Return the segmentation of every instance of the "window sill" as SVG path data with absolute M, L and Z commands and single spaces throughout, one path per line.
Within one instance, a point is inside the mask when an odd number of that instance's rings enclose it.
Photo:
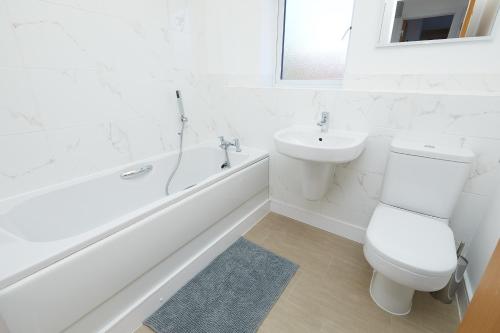
M 343 79 L 337 79 L 333 80 L 279 80 L 274 83 L 274 87 L 279 88 L 314 89 L 325 89 L 342 90 L 344 81 Z

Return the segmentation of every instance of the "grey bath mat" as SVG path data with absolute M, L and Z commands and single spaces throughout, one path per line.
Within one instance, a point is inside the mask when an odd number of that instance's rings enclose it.
M 241 237 L 237 242 L 232 245 L 182 288 L 159 309 L 143 322 L 157 333 L 181 333 L 185 332 L 194 333 L 201 332 L 205 333 L 236 332 L 256 332 L 262 322 L 273 305 L 277 300 L 298 268 L 295 264 L 264 249 Z

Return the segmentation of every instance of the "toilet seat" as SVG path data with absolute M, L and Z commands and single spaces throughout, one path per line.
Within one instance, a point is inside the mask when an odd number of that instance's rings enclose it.
M 364 248 L 365 256 L 375 270 L 379 271 L 396 282 L 421 291 L 433 291 L 442 288 L 448 281 L 456 266 L 455 243 L 453 233 L 447 224 L 441 220 L 383 204 L 379 204 L 375 210 L 366 233 L 366 239 Z

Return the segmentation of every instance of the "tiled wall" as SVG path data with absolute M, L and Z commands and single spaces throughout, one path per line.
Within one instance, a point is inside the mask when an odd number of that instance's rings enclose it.
M 174 90 L 183 90 L 188 118 L 187 145 L 223 134 L 240 137 L 244 145 L 259 147 L 271 151 L 271 190 L 273 199 L 365 228 L 379 197 L 390 140 L 395 136 L 404 136 L 470 148 L 477 154 L 477 160 L 458 207 L 453 224 L 458 239 L 470 240 L 487 204 L 496 178 L 500 156 L 500 101 L 498 77 L 493 75 L 437 76 L 402 75 L 351 77 L 346 82 L 347 91 L 303 89 L 241 87 L 246 81 L 259 82 L 265 74 L 255 73 L 255 79 L 204 75 L 213 71 L 204 67 L 207 53 L 213 62 L 218 59 L 213 38 L 223 38 L 218 32 L 227 30 L 221 21 L 215 32 L 206 32 L 203 2 L 176 0 L 102 0 L 0 0 L 0 175 L 0 199 L 146 157 L 176 149 L 178 124 Z M 338 167 L 331 181 L 330 190 L 323 200 L 314 203 L 303 199 L 300 190 L 299 162 L 275 153 L 272 136 L 276 130 L 294 124 L 314 124 L 321 111 L 331 111 L 333 128 L 366 131 L 370 134 L 366 151 L 358 160 Z M 246 62 L 231 58 L 235 65 L 240 65 L 242 74 L 247 68 Z M 259 50 L 248 50 L 239 55 L 260 55 Z M 245 49 L 246 43 L 239 43 L 236 52 Z M 247 32 L 250 36 L 256 29 L 247 26 Z M 262 36 L 275 37 L 260 30 Z M 257 37 L 252 45 L 259 45 Z M 276 19 L 270 12 L 269 20 Z
M 201 110 L 192 89 L 191 26 L 187 16 L 187 3 L 183 1 L 147 0 L 142 1 L 34 0 L 0 0 L 0 199 L 6 197 L 174 149 L 177 145 L 178 119 L 174 91 L 179 88 L 184 92 L 188 112 L 191 119 L 187 142 L 199 141 L 204 134 L 204 127 L 200 128 L 192 110 Z
M 260 147 L 271 151 L 271 191 L 273 199 L 361 227 L 366 227 L 379 198 L 390 143 L 394 136 L 472 149 L 476 155 L 476 160 L 454 216 L 453 223 L 457 240 L 469 241 L 482 217 L 497 182 L 500 157 L 500 96 L 478 95 L 388 92 L 340 91 L 305 89 L 263 88 L 223 88 L 211 113 L 219 131 L 239 137 L 244 144 Z M 331 128 L 369 132 L 369 137 L 366 149 L 359 159 L 337 167 L 331 182 L 329 192 L 323 200 L 316 202 L 307 201 L 301 196 L 300 180 L 300 162 L 286 157 L 274 151 L 273 135 L 277 130 L 293 124 L 314 125 L 322 111 L 331 112 Z

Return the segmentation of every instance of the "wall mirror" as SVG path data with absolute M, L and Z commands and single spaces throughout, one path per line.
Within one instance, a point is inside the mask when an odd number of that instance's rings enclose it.
M 500 6 L 500 0 L 385 0 L 384 12 L 379 39 L 379 45 L 385 45 L 433 42 L 470 39 L 472 37 L 485 37 L 490 35 Z

